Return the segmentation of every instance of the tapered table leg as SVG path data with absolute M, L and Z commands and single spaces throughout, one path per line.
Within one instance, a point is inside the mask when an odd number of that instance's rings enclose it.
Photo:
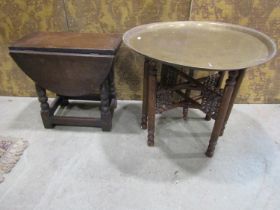
M 236 79 L 238 78 L 239 72 L 240 71 L 231 71 L 230 70 L 228 79 L 227 79 L 226 83 L 222 100 L 220 106 L 219 110 L 214 126 L 211 136 L 208 148 L 206 152 L 206 156 L 211 157 L 213 156 L 216 144 L 220 135 L 221 130 L 223 129 L 224 123 L 228 110 L 230 106 L 231 99 L 233 94 L 236 83 Z
M 52 120 L 51 117 L 52 117 L 50 113 L 50 108 L 48 102 L 48 98 L 46 93 L 46 89 L 45 89 L 41 87 L 37 84 L 35 84 L 36 91 L 38 96 L 38 99 L 41 105 L 41 116 L 43 123 L 44 127 L 47 128 L 52 128 L 55 126 L 52 124 Z
M 147 59 L 145 59 L 144 68 L 143 89 L 143 95 L 142 110 L 141 127 L 143 129 L 147 129 L 147 123 L 148 105 L 148 89 L 149 72 L 149 60 Z
M 156 99 L 156 92 L 157 80 L 157 76 L 156 63 L 153 61 L 149 61 L 148 66 L 148 88 L 149 86 L 148 93 L 148 143 L 147 141 L 148 146 L 152 146 L 154 145 L 154 141 L 155 123 L 155 119 Z
M 231 98 L 228 110 L 225 118 L 223 127 L 220 133 L 220 136 L 222 136 L 224 132 L 226 125 L 232 110 L 234 103 L 235 100 L 238 93 L 243 80 L 246 72 L 246 69 L 242 69 L 244 70 L 240 70 L 239 73 L 235 87 Z

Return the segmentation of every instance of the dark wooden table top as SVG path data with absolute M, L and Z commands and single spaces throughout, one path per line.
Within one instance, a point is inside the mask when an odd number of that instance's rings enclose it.
M 112 34 L 90 33 L 64 32 L 38 32 L 29 35 L 19 40 L 10 46 L 9 50 L 28 50 L 39 51 L 56 52 L 79 53 L 89 54 L 88 53 L 106 54 L 110 55 L 115 54 L 120 45 L 122 38 L 122 34 Z

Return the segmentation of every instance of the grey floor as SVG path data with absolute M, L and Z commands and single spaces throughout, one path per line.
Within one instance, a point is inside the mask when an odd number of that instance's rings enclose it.
M 191 110 L 189 120 L 185 122 L 180 118 L 181 114 L 180 110 L 171 111 L 157 117 L 156 145 L 153 149 L 146 146 L 146 131 L 141 130 L 139 126 L 141 107 L 140 102 L 119 101 L 118 107 L 115 113 L 112 132 L 106 133 L 96 128 L 70 127 L 59 126 L 51 130 L 47 130 L 43 128 L 39 114 L 39 105 L 36 98 L 0 97 L 0 135 L 21 138 L 28 140 L 30 144 L 21 159 L 11 173 L 6 175 L 6 179 L 0 186 L 0 210 L 49 209 L 66 210 L 79 209 L 126 209 L 153 210 L 178 209 L 249 210 L 280 210 L 280 105 L 236 105 L 234 109 L 225 134 L 219 141 L 214 158 L 211 159 L 204 157 L 213 123 L 202 120 L 204 116 L 201 112 Z M 69 109 L 60 110 L 58 114 L 71 115 L 81 114 L 90 115 L 97 111 L 88 105 L 77 105 Z

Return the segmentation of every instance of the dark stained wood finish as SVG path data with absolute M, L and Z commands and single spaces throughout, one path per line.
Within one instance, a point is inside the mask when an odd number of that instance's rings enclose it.
M 101 121 L 99 118 L 75 117 L 57 116 L 53 116 L 52 120 L 53 124 L 57 125 L 72 126 L 81 126 L 86 127 L 84 126 L 95 127 L 101 127 Z
M 232 110 L 234 103 L 235 100 L 237 96 L 241 85 L 245 75 L 246 71 L 246 69 L 243 69 L 239 71 L 239 73 L 235 87 L 234 91 L 231 98 L 229 106 L 227 112 L 224 122 L 224 124 L 220 134 L 220 136 L 222 136 L 224 132 L 226 125 Z
M 86 33 L 88 34 L 63 32 L 55 33 L 36 33 L 19 40 L 10 47 L 10 54 L 18 65 L 36 84 L 36 89 L 41 106 L 41 115 L 45 128 L 52 128 L 56 125 L 90 126 L 101 127 L 103 131 L 110 131 L 112 127 L 112 118 L 114 109 L 117 105 L 116 94 L 114 80 L 114 73 L 113 64 L 115 56 L 121 42 L 121 35 L 117 34 L 98 34 Z M 74 100 L 100 100 L 101 104 L 101 118 L 95 118 L 54 116 L 56 109 L 60 106 L 67 106 L 69 103 L 69 99 Z M 48 100 L 46 93 L 46 89 L 56 93 L 57 97 L 50 107 Z
M 222 129 L 223 129 L 224 124 L 225 120 L 233 93 L 235 88 L 236 80 L 239 74 L 239 71 L 230 71 L 229 74 L 229 76 L 226 82 L 226 87 L 225 85 L 224 93 L 220 107 L 217 118 L 215 122 L 213 130 L 211 136 L 208 148 L 206 152 L 206 154 L 208 157 L 212 157 L 214 153 L 215 147 L 216 145 Z
M 105 80 L 101 87 L 101 112 L 102 130 L 105 131 L 110 131 L 112 127 L 112 114 L 110 108 L 110 98 L 109 85 L 109 81 L 107 80 Z
M 104 131 L 110 131 L 112 127 L 112 118 L 115 106 L 115 102 L 116 98 L 113 99 L 109 97 L 109 92 L 104 91 L 108 91 L 106 85 L 102 85 L 101 108 L 101 118 L 84 117 L 58 116 L 54 115 L 56 110 L 60 106 L 65 106 L 65 100 L 70 100 L 80 99 L 85 100 L 85 98 L 88 100 L 95 100 L 95 97 L 75 98 L 61 96 L 57 96 L 50 106 L 48 100 L 45 89 L 40 87 L 36 83 L 36 90 L 38 95 L 38 99 L 41 104 L 41 115 L 43 123 L 45 128 L 52 128 L 56 125 L 75 126 L 81 126 L 100 127 Z M 106 80 L 107 85 L 109 80 Z
M 183 107 L 183 119 L 186 121 L 188 117 L 189 104 L 187 102 Z M 186 89 L 185 92 L 185 97 L 188 98 L 189 98 L 191 93 L 191 89 Z M 193 69 L 190 69 L 189 72 L 189 76 L 192 77 L 194 76 L 194 72 Z
M 143 129 L 147 129 L 147 123 L 148 105 L 148 92 L 149 86 L 148 88 L 149 78 L 149 60 L 147 59 L 145 59 L 144 68 L 143 85 L 143 94 L 142 111 L 141 128 Z
M 194 69 L 191 69 L 187 74 L 182 71 L 175 69 L 173 66 L 161 65 L 165 68 L 161 70 L 161 79 L 159 83 L 157 83 L 157 71 L 156 67 L 161 66 L 156 64 L 157 61 L 147 58 L 146 57 L 144 68 L 144 83 L 143 92 L 142 115 L 141 125 L 144 130 L 146 124 L 148 128 L 148 146 L 154 146 L 155 120 L 155 113 L 161 113 L 167 110 L 178 107 L 183 107 L 183 119 L 187 119 L 187 112 L 190 107 L 204 111 L 203 106 L 213 106 L 212 101 L 208 104 L 203 105 L 201 101 L 202 99 L 202 95 L 192 96 L 191 91 L 194 90 L 203 94 L 203 90 L 208 90 L 207 94 L 213 94 L 212 99 L 215 100 L 221 98 L 220 104 L 216 101 L 218 108 L 214 114 L 211 108 L 209 113 L 205 112 L 207 120 L 215 119 L 215 123 L 212 132 L 208 148 L 205 154 L 209 157 L 212 157 L 219 137 L 222 133 L 228 120 L 241 84 L 245 73 L 245 69 L 230 71 L 217 72 L 213 85 L 208 87 L 206 82 L 212 77 L 208 76 L 199 78 L 194 78 Z M 177 94 L 184 100 L 179 102 L 171 101 L 165 101 L 159 102 L 160 98 L 158 98 L 159 91 L 163 91 L 157 88 L 163 86 L 165 86 L 166 90 L 166 94 Z M 228 78 L 223 88 L 223 81 L 226 74 L 228 74 Z M 156 105 L 161 105 L 161 102 L 164 106 L 167 106 L 166 109 L 160 110 L 163 108 Z M 175 72 L 173 76 L 171 72 Z M 181 80 L 177 78 L 181 76 Z M 177 84 L 173 82 L 177 80 Z
M 121 34 L 111 34 L 89 33 L 65 32 L 37 32 L 29 35 L 19 40 L 10 46 L 9 50 L 26 50 L 50 52 L 58 52 L 77 53 L 81 53 L 85 54 L 94 53 L 106 55 L 114 55 L 119 47 L 121 42 Z
M 37 84 L 35 84 L 36 91 L 38 96 L 38 99 L 41 105 L 41 117 L 45 128 L 52 128 L 54 127 L 51 120 L 51 110 L 48 103 L 48 98 L 46 94 L 46 90 L 42 88 Z
M 216 86 L 216 88 L 222 88 L 222 84 L 225 77 L 226 73 L 225 71 L 221 71 L 217 73 L 221 76 L 220 77 L 219 80 Z M 212 118 L 211 119 L 211 114 L 207 113 L 206 114 L 205 119 L 206 121 L 210 121 Z
M 156 103 L 156 93 L 157 79 L 157 75 L 156 62 L 152 60 L 149 60 L 148 63 L 148 88 L 149 86 L 148 93 L 148 140 L 147 142 L 148 146 L 154 146 L 154 141 L 155 123 Z
M 89 55 L 66 53 L 40 52 L 28 51 L 15 51 L 13 50 L 9 52 L 18 65 L 31 79 L 42 87 L 63 96 L 82 96 L 91 94 L 97 90 L 110 72 L 114 57 L 111 55 Z
M 117 108 L 117 104 L 116 93 L 115 83 L 114 80 L 115 82 L 114 76 L 115 78 L 114 73 L 115 75 L 114 70 L 114 65 L 112 65 L 111 70 L 109 74 L 108 80 L 109 84 L 109 88 L 110 98 L 112 101 L 114 109 L 115 108 Z

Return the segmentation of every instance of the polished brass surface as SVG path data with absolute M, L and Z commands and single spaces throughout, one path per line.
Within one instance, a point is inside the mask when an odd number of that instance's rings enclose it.
M 242 26 L 218 22 L 194 21 L 179 21 L 175 22 L 165 22 L 142 25 L 131 29 L 124 34 L 123 39 L 125 44 L 137 52 L 148 57 L 168 63 L 185 66 L 211 70 L 232 70 L 243 69 L 264 63 L 271 59 L 276 53 L 276 46 L 272 39 L 266 35 L 256 30 Z

